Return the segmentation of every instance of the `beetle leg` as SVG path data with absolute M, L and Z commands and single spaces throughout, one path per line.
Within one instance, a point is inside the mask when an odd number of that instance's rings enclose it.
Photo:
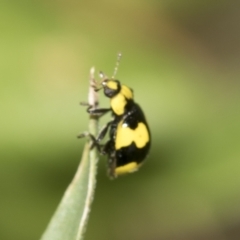
M 111 108 L 93 108 L 93 106 L 86 102 L 80 102 L 80 105 L 85 106 L 87 106 L 87 112 L 91 115 L 97 116 L 100 117 L 107 113 L 107 112 L 111 111 Z
M 91 115 L 97 116 L 100 117 L 107 113 L 107 112 L 111 111 L 111 108 L 103 108 L 95 109 L 91 109 L 91 107 L 87 109 L 87 112 Z
M 100 142 L 105 136 L 109 128 L 113 122 L 114 121 L 109 121 L 101 130 L 98 135 L 96 140 L 98 141 L 96 142 Z
M 77 136 L 79 138 L 88 137 L 90 138 L 92 142 L 90 146 L 90 149 L 92 149 L 96 146 L 98 151 L 101 153 L 102 152 L 101 147 L 102 147 L 98 142 L 96 138 L 91 134 L 89 132 L 85 132 L 80 134 Z
M 116 159 L 114 147 L 114 143 L 113 140 L 109 140 L 103 147 L 102 152 L 104 155 L 108 155 L 108 160 L 107 164 L 108 168 L 108 174 L 111 179 L 117 178 L 116 177 L 115 173 L 116 163 Z
M 116 177 L 115 171 L 116 167 L 116 162 L 115 151 L 113 152 L 109 155 L 108 162 L 108 174 L 111 179 L 117 178 Z

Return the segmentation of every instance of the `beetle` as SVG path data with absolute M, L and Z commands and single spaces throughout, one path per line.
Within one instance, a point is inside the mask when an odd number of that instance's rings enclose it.
M 137 171 L 144 161 L 150 149 L 151 141 L 150 130 L 143 112 L 140 106 L 134 101 L 133 90 L 114 78 L 119 62 L 121 55 L 119 54 L 114 74 L 112 78 L 107 78 L 102 72 L 101 75 L 102 79 L 100 88 L 95 87 L 95 92 L 103 89 L 104 95 L 110 99 L 110 108 L 104 108 L 92 109 L 90 105 L 86 111 L 92 115 L 101 116 L 108 112 L 112 112 L 112 120 L 105 125 L 96 138 L 89 134 L 93 142 L 92 147 L 96 146 L 99 152 L 108 156 L 108 173 L 111 178 L 115 178 L 120 175 Z M 104 145 L 100 145 L 101 140 L 104 138 L 109 130 L 109 140 Z M 82 137 L 83 135 L 78 136 Z

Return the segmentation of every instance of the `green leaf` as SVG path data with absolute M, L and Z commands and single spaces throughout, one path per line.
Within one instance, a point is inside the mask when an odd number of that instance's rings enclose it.
M 48 226 L 41 239 L 42 240 L 78 240 L 83 239 L 83 235 L 85 230 L 88 217 L 90 210 L 91 203 L 93 199 L 94 189 L 96 184 L 95 180 L 95 176 L 91 176 L 96 172 L 96 155 L 95 151 L 91 151 L 90 156 L 93 155 L 95 162 L 92 163 L 89 158 L 89 145 L 86 143 L 81 163 L 72 182 L 69 186 L 64 195 L 57 209 Z
M 41 238 L 41 240 L 82 240 L 85 229 L 90 211 L 91 204 L 93 200 L 96 183 L 97 166 L 97 162 L 98 162 L 96 149 L 90 150 L 90 145 L 91 144 L 87 143 L 84 148 L 84 149 L 81 161 L 77 171 L 71 183 L 67 189 L 60 203 L 47 228 Z M 90 78 L 89 99 L 88 101 L 91 106 L 96 107 L 98 103 L 98 97 L 92 86 L 93 86 L 94 82 L 94 68 L 92 68 L 90 72 Z M 98 118 L 90 116 L 89 123 L 89 131 L 91 134 L 96 135 L 97 129 Z

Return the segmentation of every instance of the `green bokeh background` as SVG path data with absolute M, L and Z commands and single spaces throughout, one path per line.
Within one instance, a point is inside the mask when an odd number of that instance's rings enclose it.
M 120 50 L 124 54 L 116 78 L 134 89 L 135 98 L 145 111 L 152 133 L 152 148 L 146 163 L 139 172 L 110 181 L 106 176 L 106 159 L 102 157 L 99 163 L 98 183 L 85 240 L 127 239 L 146 240 L 215 239 L 219 240 L 240 239 L 240 82 L 240 5 L 237 1 L 188 1 L 184 0 L 160 1 L 113 1 L 107 0 L 101 1 L 21 0 L 2 0 L 0 4 L 0 125 L 0 240 L 17 240 L 39 239 L 56 208 L 65 190 L 73 177 L 78 165 L 85 140 L 77 140 L 75 135 L 87 129 L 88 117 L 84 109 L 78 103 L 87 99 L 89 69 L 93 66 L 111 76 L 115 65 L 117 54 Z M 108 106 L 108 100 L 101 95 L 101 106 Z M 101 120 L 101 126 L 110 118 L 108 116 Z

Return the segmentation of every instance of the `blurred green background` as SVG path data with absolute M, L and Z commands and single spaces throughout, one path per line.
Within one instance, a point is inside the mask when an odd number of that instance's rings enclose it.
M 24 240 L 40 238 L 78 166 L 85 140 L 77 140 L 75 135 L 87 129 L 88 116 L 84 108 L 78 103 L 87 99 L 89 69 L 93 66 L 111 76 L 115 65 L 117 53 L 121 51 L 123 55 L 116 78 L 134 89 L 135 99 L 143 108 L 148 120 L 152 134 L 152 146 L 150 154 L 145 164 L 139 172 L 110 181 L 106 175 L 106 159 L 102 156 L 99 165 L 98 183 L 85 240 L 127 239 L 141 240 L 240 239 L 240 82 L 240 1 L 188 1 L 184 0 L 160 1 L 125 1 L 21 0 L 2 0 L 0 4 L 0 127 L 1 131 L 0 144 L 0 239 L 9 240 L 13 239 Z M 101 106 L 108 106 L 108 100 L 101 94 Z M 110 115 L 101 120 L 101 126 L 108 120 Z

